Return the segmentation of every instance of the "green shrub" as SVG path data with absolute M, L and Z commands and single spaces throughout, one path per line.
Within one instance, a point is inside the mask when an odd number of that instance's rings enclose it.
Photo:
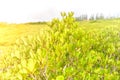
M 94 80 L 110 80 L 110 79 L 114 80 L 118 80 L 120 79 L 119 74 L 120 76 L 120 58 L 119 53 L 120 44 L 119 46 L 120 40 L 120 38 L 118 34 L 119 32 L 118 30 L 114 30 L 110 28 L 99 30 L 93 30 L 87 31 L 78 26 L 81 25 L 77 22 L 76 22 L 73 16 L 73 12 L 71 12 L 67 14 L 65 13 L 61 13 L 62 17 L 62 19 L 53 19 L 53 20 L 50 25 L 49 23 L 50 28 L 49 30 L 44 32 L 43 34 L 39 34 L 34 36 L 29 36 L 26 38 L 20 38 L 22 39 L 16 41 L 16 43 L 13 48 L 9 51 L 7 55 L 4 56 L 3 61 L 3 65 L 2 69 L 0 73 L 0 79 L 5 80 L 57 80 L 89 80 L 87 79 Z

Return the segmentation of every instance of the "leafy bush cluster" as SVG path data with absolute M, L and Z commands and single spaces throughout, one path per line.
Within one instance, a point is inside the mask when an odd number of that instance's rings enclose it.
M 120 50 L 120 32 L 119 30 L 115 30 L 111 28 L 108 28 L 100 30 L 93 30 L 87 31 L 78 26 L 81 25 L 77 22 L 76 22 L 73 16 L 73 12 L 71 12 L 67 14 L 65 13 L 61 13 L 62 19 L 53 19 L 51 23 L 52 24 L 49 24 L 50 28 L 49 30 L 44 32 L 39 35 L 31 36 L 26 37 L 28 38 L 20 38 L 22 39 L 16 41 L 16 43 L 13 48 L 9 51 L 9 53 L 3 56 L 3 62 L 1 67 L 0 65 L 0 79 L 5 80 L 57 80 L 89 80 L 87 79 L 94 80 L 119 80 L 120 78 L 120 54 L 119 56 Z

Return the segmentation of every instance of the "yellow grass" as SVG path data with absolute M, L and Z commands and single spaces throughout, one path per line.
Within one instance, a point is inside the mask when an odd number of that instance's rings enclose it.
M 10 24 L 0 23 L 0 53 L 3 49 L 4 50 L 10 46 L 15 43 L 15 41 L 21 37 L 23 37 L 29 35 L 34 35 L 38 33 L 39 33 L 45 29 L 46 29 L 47 25 L 43 24 L 39 24 L 35 25 L 31 24 Z

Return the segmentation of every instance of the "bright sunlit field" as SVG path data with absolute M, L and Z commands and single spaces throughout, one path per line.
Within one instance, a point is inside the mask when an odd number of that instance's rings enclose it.
M 120 80 L 120 0 L 0 0 L 0 80 Z
M 14 43 L 15 45 L 16 40 L 22 38 L 20 37 L 24 37 L 29 35 L 33 36 L 32 35 L 38 34 L 48 27 L 46 24 L 36 24 L 38 25 L 34 24 L 12 24 L 0 23 L 0 50 L 3 49 L 7 48 L 8 47 L 13 45 Z
M 46 24 L 12 24 L 0 23 L 0 47 L 5 47 L 10 46 L 15 43 L 16 40 L 22 37 L 30 35 L 34 35 L 39 33 L 47 28 L 49 26 Z M 112 20 L 106 20 L 90 21 L 82 21 L 78 22 L 81 24 L 79 26 L 85 30 L 89 31 L 90 30 L 98 30 L 98 31 L 102 29 L 108 28 L 110 27 L 114 29 L 119 30 L 120 28 L 119 29 L 120 24 L 120 20 L 119 19 L 116 19 Z
M 1 23 L 0 26 L 0 79 L 3 80 L 89 80 L 120 80 L 120 26 L 120 19 L 101 20 L 83 21 L 75 22 L 72 13 L 69 13 L 67 17 L 67 15 L 63 15 L 63 20 L 55 19 L 49 25 L 45 24 L 5 24 Z

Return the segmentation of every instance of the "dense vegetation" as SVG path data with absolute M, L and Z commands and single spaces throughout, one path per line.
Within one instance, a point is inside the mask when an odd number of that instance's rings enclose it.
M 85 24 L 81 25 L 83 23 L 81 22 L 76 22 L 75 18 L 74 20 L 73 13 L 71 12 L 67 14 L 65 13 L 61 13 L 62 18 L 61 20 L 57 19 L 53 19 L 51 23 L 49 24 L 49 28 L 43 31 L 39 34 L 35 34 L 34 36 L 30 35 L 17 40 L 15 44 L 8 50 L 8 53 L 1 55 L 0 70 L 0 79 L 3 80 L 119 80 L 120 78 L 120 34 L 119 23 L 117 22 L 118 26 L 113 24 L 109 26 L 99 27 L 101 26 L 100 21 L 96 22 L 82 22 Z M 102 26 L 103 25 L 108 24 L 103 22 Z

